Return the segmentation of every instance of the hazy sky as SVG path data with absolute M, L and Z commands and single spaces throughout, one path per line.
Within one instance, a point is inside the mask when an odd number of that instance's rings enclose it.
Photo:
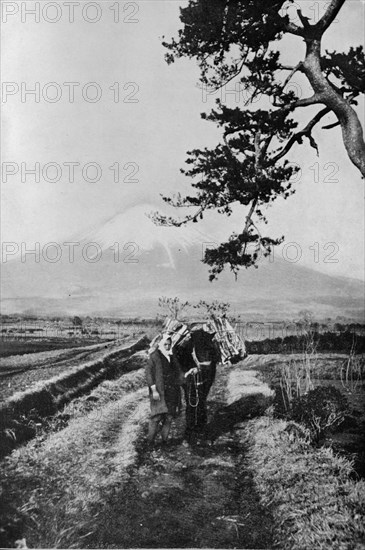
M 200 113 L 211 108 L 219 94 L 207 95 L 198 84 L 199 73 L 195 61 L 181 60 L 169 67 L 165 62 L 161 38 L 174 36 L 179 26 L 178 11 L 183 2 L 147 0 L 124 2 L 101 0 L 97 2 L 3 2 L 2 48 L 3 112 L 2 145 L 2 242 L 59 241 L 99 226 L 112 217 L 140 203 L 152 203 L 164 210 L 159 194 L 189 190 L 188 180 L 180 173 L 188 150 L 198 147 L 213 146 L 219 141 L 220 132 L 211 124 L 200 119 Z M 330 131 L 316 131 L 320 148 L 320 158 L 309 145 L 293 148 L 290 159 L 302 167 L 295 195 L 286 201 L 280 200 L 268 211 L 272 236 L 285 234 L 287 242 L 297 242 L 303 252 L 301 260 L 304 264 L 328 273 L 364 278 L 364 182 L 345 154 L 339 128 Z M 364 5 L 357 0 L 348 0 L 326 37 L 324 48 L 342 50 L 364 43 Z M 241 229 L 246 210 L 240 208 L 231 219 L 211 214 L 199 229 L 217 238 L 228 236 L 232 229 Z M 298 37 L 289 37 L 282 46 L 286 61 L 296 63 L 303 53 L 303 42 Z M 326 1 L 298 2 L 308 15 L 319 16 Z M 23 170 L 33 168 L 39 162 L 40 183 Z M 293 83 L 304 97 L 309 91 L 295 75 Z M 313 261 L 313 243 L 318 243 L 320 255 L 318 264 Z M 222 100 L 234 106 L 235 96 L 223 95 Z M 28 10 L 37 10 L 39 5 L 39 23 Z M 310 111 L 303 110 L 302 121 L 310 120 Z M 337 262 L 323 262 L 332 253 Z M 364 119 L 362 102 L 358 114 Z M 4 162 L 8 174 L 6 182 L 4 176 Z M 39 96 L 25 92 L 34 89 Z M 70 176 L 74 168 L 74 182 Z

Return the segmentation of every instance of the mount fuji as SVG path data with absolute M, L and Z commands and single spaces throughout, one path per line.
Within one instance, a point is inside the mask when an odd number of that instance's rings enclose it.
M 217 281 L 208 283 L 208 266 L 202 263 L 204 248 L 214 246 L 216 239 L 198 230 L 194 224 L 179 228 L 155 226 L 146 214 L 157 209 L 151 204 L 142 204 L 127 209 L 111 218 L 101 225 L 92 227 L 83 233 L 75 234 L 67 241 L 56 244 L 42 243 L 39 258 L 30 254 L 25 257 L 14 257 L 2 264 L 2 312 L 69 315 L 103 315 L 121 317 L 139 316 L 150 317 L 156 315 L 159 296 L 177 296 L 188 301 L 211 300 L 229 301 L 235 311 L 249 318 L 269 318 L 281 319 L 294 316 L 302 309 L 310 309 L 320 318 L 341 316 L 361 321 L 364 303 L 363 283 L 359 280 L 342 277 L 334 277 L 280 259 L 260 261 L 258 269 L 251 268 L 240 272 L 236 281 L 229 271 L 223 272 Z

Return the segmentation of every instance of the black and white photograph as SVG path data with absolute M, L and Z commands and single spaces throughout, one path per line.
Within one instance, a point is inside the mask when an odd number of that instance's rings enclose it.
M 1 0 L 1 100 L 0 547 L 19 549 L 200 549 L 365 550 L 365 220 L 364 197 L 365 159 L 365 2 L 356 0 Z

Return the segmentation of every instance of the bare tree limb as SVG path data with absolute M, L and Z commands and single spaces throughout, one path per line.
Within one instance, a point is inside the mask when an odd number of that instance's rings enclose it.
M 340 121 L 337 120 L 337 121 L 333 123 L 328 125 L 322 126 L 322 129 L 331 129 L 337 126 L 340 126 Z
M 304 29 L 291 22 L 287 22 L 286 24 L 283 20 L 283 31 L 299 36 L 304 37 Z
M 332 23 L 338 14 L 340 10 L 345 2 L 345 0 L 332 0 L 324 15 L 322 17 L 314 27 L 315 31 L 321 36 Z
M 255 165 L 256 169 L 259 169 L 260 167 L 261 156 L 262 154 L 260 144 L 261 133 L 259 132 L 260 131 L 256 132 L 254 140 L 255 152 Z
M 266 139 L 264 144 L 262 148 L 262 151 L 263 159 L 267 152 L 267 150 L 273 138 L 273 134 Z
M 292 110 L 298 107 L 304 107 L 317 104 L 319 103 L 323 103 L 323 99 L 321 94 L 317 93 L 315 93 L 315 94 L 309 97 L 299 99 L 293 102 L 288 104 L 280 103 L 279 104 L 275 101 L 275 97 L 274 100 L 273 105 L 282 109 L 288 111 Z
M 255 211 L 257 205 L 258 199 L 259 198 L 255 198 L 252 202 L 249 213 L 248 213 L 243 231 L 243 233 L 248 233 L 248 231 L 251 225 L 255 225 L 254 224 L 252 220 L 252 217 Z M 242 253 L 246 254 L 248 242 L 245 242 Z
M 298 9 L 297 12 L 299 18 L 305 30 L 306 30 L 313 26 L 309 23 L 309 19 L 307 17 L 303 16 L 301 9 Z
M 256 197 L 252 202 L 249 213 L 248 214 L 246 217 L 246 221 L 244 229 L 246 232 L 253 223 L 252 220 L 252 217 L 255 211 L 257 204 L 258 200 Z
M 318 154 L 318 148 L 316 143 L 314 139 L 311 134 L 313 128 L 324 116 L 330 112 L 330 109 L 326 107 L 317 113 L 310 122 L 306 125 L 304 129 L 296 133 L 291 137 L 283 148 L 280 152 L 270 159 L 269 164 L 271 165 L 275 163 L 286 155 L 295 143 L 301 143 L 303 137 L 307 137 L 309 139 L 311 146 L 315 148 Z
M 284 82 L 282 89 L 284 89 L 294 74 L 298 71 L 300 71 L 301 65 L 302 67 L 302 62 L 300 62 L 293 68 L 292 69 L 290 73 Z
M 246 62 L 246 59 L 244 59 L 235 73 L 223 82 L 218 86 L 212 89 L 212 92 L 215 92 L 219 90 L 224 86 L 225 86 L 236 77 L 240 74 Z
M 289 106 L 292 108 L 303 107 L 305 107 L 311 105 L 316 105 L 314 104 L 322 103 L 323 101 L 322 95 L 318 93 L 316 93 L 311 96 L 307 98 L 303 98 L 299 99 Z

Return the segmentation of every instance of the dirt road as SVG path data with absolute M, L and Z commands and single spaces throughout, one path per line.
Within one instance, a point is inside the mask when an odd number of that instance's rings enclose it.
M 219 371 L 209 399 L 210 440 L 195 446 L 184 446 L 182 439 L 184 424 L 183 417 L 179 418 L 173 428 L 170 444 L 165 450 L 159 446 L 152 452 L 145 448 L 145 425 L 143 435 L 137 447 L 138 451 L 137 463 L 129 469 L 129 481 L 118 491 L 114 492 L 105 506 L 103 514 L 98 516 L 98 531 L 88 539 L 88 547 L 105 548 L 143 547 L 148 548 L 176 547 L 241 548 L 271 548 L 272 521 L 269 512 L 261 507 L 252 480 L 245 463 L 245 449 L 240 437 L 246 419 L 263 409 L 263 395 L 269 395 L 270 389 L 260 382 L 253 371 L 244 371 L 241 363 L 234 367 L 222 367 Z

